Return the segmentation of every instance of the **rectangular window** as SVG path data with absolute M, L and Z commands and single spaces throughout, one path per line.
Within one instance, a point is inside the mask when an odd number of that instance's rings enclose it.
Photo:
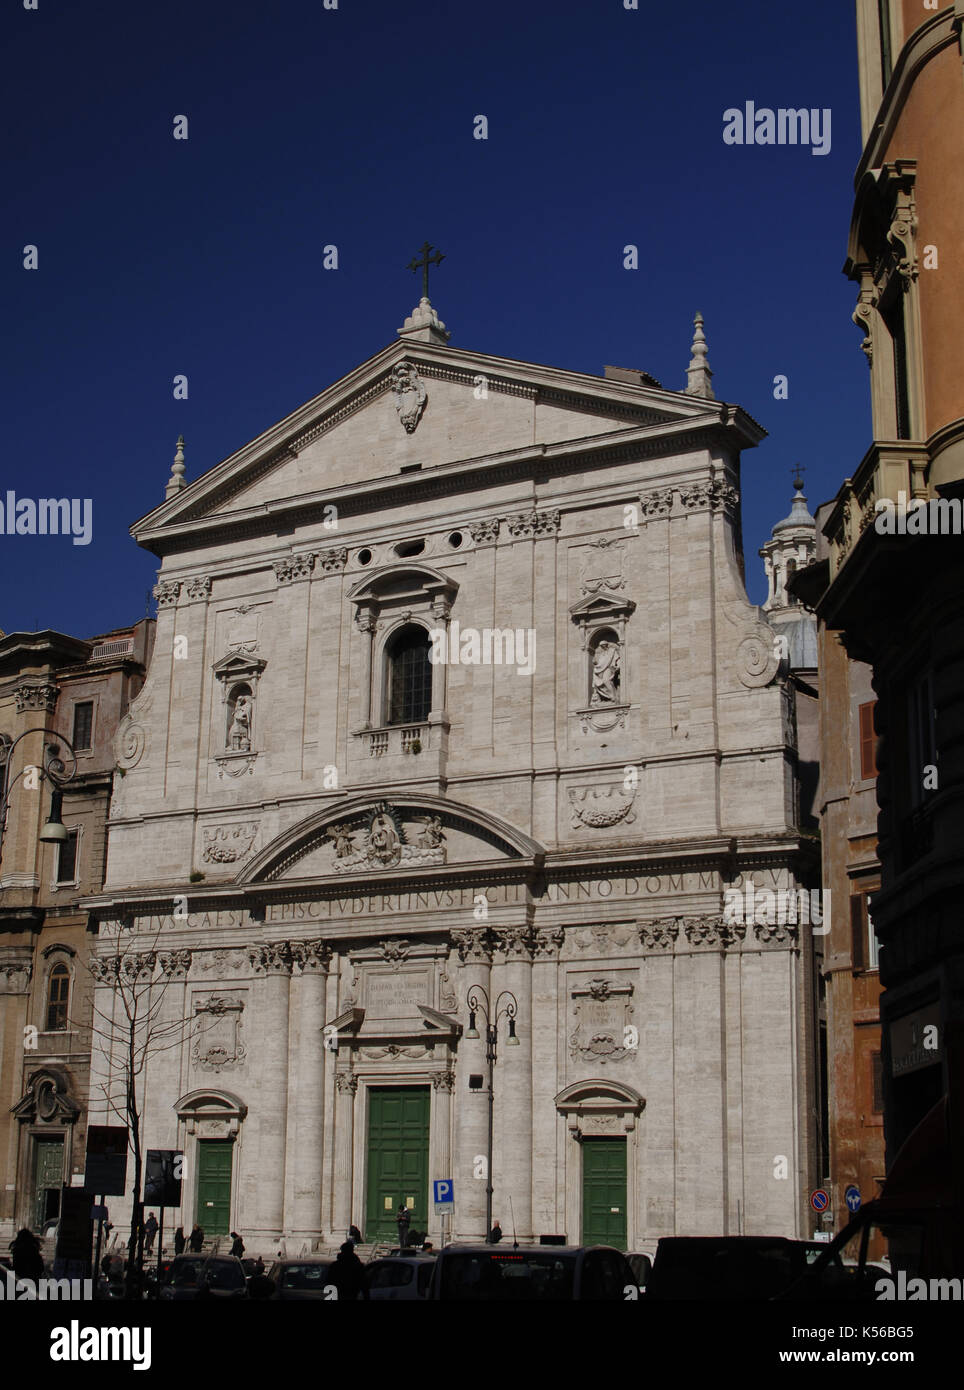
M 78 751 L 87 751 L 92 748 L 93 703 L 91 700 L 75 704 L 74 709 L 73 735 L 72 739 L 73 747 Z
M 881 947 L 875 933 L 872 917 L 869 910 L 869 895 L 864 893 L 864 913 L 867 925 L 867 968 L 876 971 L 879 967 L 879 954 Z
M 67 1029 L 69 990 L 70 978 L 66 967 L 60 966 L 56 968 L 50 977 L 46 1021 L 46 1031 L 62 1031 Z
M 919 806 L 925 798 L 924 788 L 925 768 L 936 766 L 937 760 L 935 717 L 931 672 L 926 670 L 907 690 L 907 711 L 910 790 L 911 805 Z
M 874 1114 L 883 1114 L 883 1073 L 881 1052 L 875 1052 L 871 1054 L 872 1092 L 872 1110 Z
M 900 439 L 911 439 L 906 338 L 904 310 L 904 297 L 899 283 L 892 283 L 886 304 L 881 304 L 880 313 L 891 339 L 893 355 L 895 402 L 895 438 Z M 895 274 L 892 281 L 899 281 L 900 277 Z
M 882 86 L 886 89 L 892 73 L 890 0 L 878 0 L 878 9 L 880 44 Z
M 864 893 L 853 893 L 850 899 L 852 944 L 852 968 L 856 971 L 867 969 L 867 952 L 866 899 Z
M 73 884 L 76 880 L 77 855 L 78 843 L 78 830 L 68 830 L 68 838 L 58 846 L 57 884 Z
M 861 780 L 873 779 L 877 776 L 876 758 L 876 739 L 874 731 L 874 712 L 876 701 L 872 701 L 860 705 L 858 709 L 859 723 L 859 751 Z

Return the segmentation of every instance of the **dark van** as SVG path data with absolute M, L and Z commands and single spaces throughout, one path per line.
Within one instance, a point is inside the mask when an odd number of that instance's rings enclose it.
M 599 1300 L 618 1301 L 637 1296 L 635 1278 L 624 1254 L 608 1246 L 520 1246 L 463 1244 L 444 1247 L 437 1255 L 429 1295 L 431 1299 L 470 1301 L 568 1301 Z

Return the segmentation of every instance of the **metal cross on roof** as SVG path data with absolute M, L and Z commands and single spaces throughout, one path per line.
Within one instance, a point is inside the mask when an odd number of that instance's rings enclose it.
M 794 475 L 793 480 L 793 487 L 802 491 L 804 486 L 803 475 L 805 471 L 803 465 L 796 464 L 793 470 Z
M 423 273 L 423 285 L 422 298 L 429 299 L 429 264 L 438 266 L 445 256 L 426 241 L 420 249 L 421 257 L 414 258 L 409 264 L 408 268 L 414 272 L 421 268 Z M 430 256 L 429 252 L 434 250 L 435 254 Z

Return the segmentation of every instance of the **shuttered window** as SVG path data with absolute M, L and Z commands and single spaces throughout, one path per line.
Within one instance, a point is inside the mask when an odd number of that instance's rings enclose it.
M 864 893 L 855 893 L 850 898 L 852 942 L 852 965 L 854 970 L 862 970 L 867 968 L 867 950 L 866 901 Z
M 74 706 L 73 738 L 72 740 L 75 750 L 82 751 L 91 750 L 92 743 L 93 702 L 81 702 Z
M 874 711 L 876 702 L 872 701 L 859 706 L 859 742 L 860 774 L 861 780 L 875 778 L 877 774 L 875 754 Z

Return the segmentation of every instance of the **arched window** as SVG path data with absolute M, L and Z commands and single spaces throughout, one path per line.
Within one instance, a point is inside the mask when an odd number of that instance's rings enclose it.
M 12 741 L 9 735 L 0 732 L 0 781 L 2 781 L 2 770 L 8 759 Z
M 792 606 L 798 603 L 798 599 L 790 590 L 788 586 L 797 569 L 797 562 L 793 559 L 788 559 L 786 569 L 785 592 L 788 605 Z
M 432 682 L 432 668 L 429 658 L 431 644 L 426 630 L 417 625 L 407 625 L 391 638 L 387 647 L 387 724 L 392 725 L 420 723 L 426 719 L 431 708 Z
M 66 1030 L 68 1021 L 68 1012 L 70 977 L 68 969 L 64 964 L 56 964 L 51 971 L 48 981 L 47 1003 L 45 1031 L 49 1032 Z

